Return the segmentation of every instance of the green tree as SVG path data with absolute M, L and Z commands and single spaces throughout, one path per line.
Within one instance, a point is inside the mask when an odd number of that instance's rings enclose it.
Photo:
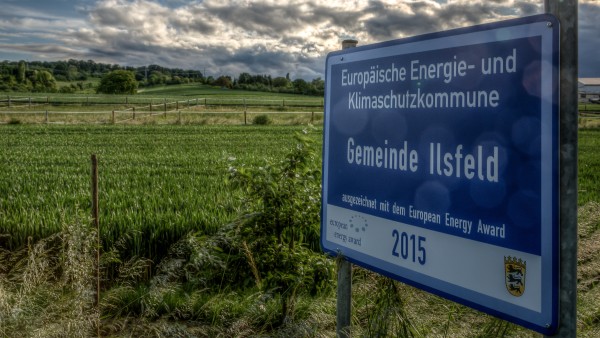
M 308 84 L 305 80 L 301 79 L 297 79 L 293 81 L 294 92 L 301 94 L 306 94 L 308 90 Z
M 287 78 L 283 77 L 277 77 L 273 79 L 272 82 L 273 87 L 278 87 L 285 88 L 289 86 L 290 85 L 290 81 Z
M 33 90 L 36 92 L 56 92 L 57 88 L 56 80 L 51 73 L 45 70 L 36 71 L 33 79 Z
M 24 83 L 26 79 L 25 73 L 26 71 L 26 65 L 24 61 L 20 61 L 18 64 L 16 79 L 18 83 Z
M 73 65 L 69 65 L 68 67 L 67 74 L 67 79 L 70 81 L 78 80 L 79 74 L 77 67 Z
M 249 73 L 245 72 L 242 72 L 238 77 L 238 83 L 241 84 L 252 84 L 252 77 Z
M 98 93 L 113 94 L 135 94 L 137 91 L 138 83 L 133 72 L 124 70 L 114 70 L 102 77 L 97 90 Z
M 233 86 L 231 78 L 228 76 L 221 76 L 215 80 L 212 84 L 212 85 L 217 86 L 219 86 L 223 88 L 232 88 Z

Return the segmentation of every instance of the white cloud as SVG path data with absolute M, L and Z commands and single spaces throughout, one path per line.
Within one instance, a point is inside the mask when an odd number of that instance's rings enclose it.
M 434 1 L 430 0 L 376 1 L 358 0 L 302 1 L 274 0 L 251 1 L 239 0 L 207 0 L 201 1 L 159 0 L 99 0 L 85 6 L 77 5 L 84 17 L 68 17 L 47 14 L 13 2 L 8 3 L 11 15 L 0 14 L 0 40 L 7 51 L 36 51 L 43 40 L 50 46 L 70 46 L 63 51 L 57 48 L 44 52 L 44 56 L 59 59 L 79 57 L 98 61 L 132 65 L 159 63 L 171 67 L 194 68 L 212 67 L 228 72 L 234 76 L 243 71 L 279 75 L 289 72 L 297 76 L 310 76 L 323 73 L 323 60 L 328 52 L 339 49 L 343 39 L 349 37 L 357 38 L 361 45 L 409 36 L 543 12 L 543 3 L 538 0 L 492 0 L 484 1 L 462 0 Z M 587 46 L 587 41 L 595 41 L 597 47 L 600 4 L 599 0 L 580 0 L 580 6 L 586 10 L 580 16 L 580 42 Z M 14 36 L 21 34 L 23 40 L 19 41 Z

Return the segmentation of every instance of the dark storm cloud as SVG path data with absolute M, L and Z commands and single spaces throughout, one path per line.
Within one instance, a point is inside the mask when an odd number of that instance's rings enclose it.
M 353 30 L 355 28 L 360 26 L 360 22 L 365 13 L 349 7 L 341 7 L 337 8 L 324 6 L 314 2 L 308 2 L 311 10 L 306 15 L 306 23 L 310 24 L 327 23 L 331 24 L 334 27 L 338 27 L 345 29 Z
M 254 32 L 271 36 L 279 36 L 283 33 L 295 29 L 297 25 L 301 24 L 302 14 L 295 6 L 285 5 L 276 5 L 257 3 L 250 3 L 248 7 L 236 6 L 222 6 L 206 5 L 206 12 L 218 18 L 223 22 L 239 27 L 247 31 Z
M 188 33 L 195 32 L 209 35 L 215 33 L 216 30 L 215 27 L 201 18 L 194 18 L 190 20 L 184 20 L 179 17 L 175 17 L 172 22 L 174 28 L 179 29 L 184 33 Z
M 90 17 L 93 23 L 99 26 L 117 27 L 121 27 L 131 20 L 130 14 L 117 7 L 110 7 L 102 6 L 96 8 L 90 13 Z
M 391 38 L 424 33 L 434 31 L 441 25 L 440 20 L 433 15 L 423 13 L 419 11 L 421 4 L 413 4 L 414 13 L 410 13 L 397 8 L 391 8 L 380 2 L 372 2 L 367 10 L 370 14 L 374 14 L 373 18 L 365 21 L 365 27 L 369 35 L 378 40 L 386 40 Z
M 481 23 L 484 21 L 497 16 L 495 12 L 497 7 L 489 3 L 466 4 L 452 4 L 444 7 L 439 14 L 440 21 L 447 23 L 446 27 L 451 28 L 455 28 L 467 25 L 473 25 Z
M 542 3 L 534 3 L 522 1 L 516 3 L 514 7 L 515 7 L 522 16 L 528 16 L 543 12 L 542 8 Z
M 72 53 L 77 51 L 71 48 L 59 45 L 49 44 L 30 44 L 18 45 L 0 44 L 0 49 L 12 49 L 21 51 L 26 52 L 36 53 L 53 54 L 57 54 Z
M 517 16 L 532 15 L 540 12 L 540 6 L 523 1 L 517 2 L 507 8 L 507 0 L 497 0 L 484 2 L 469 2 L 453 3 L 442 6 L 432 6 L 431 2 L 423 1 L 406 3 L 399 7 L 394 7 L 378 1 L 370 3 L 368 12 L 375 15 L 364 23 L 369 35 L 375 38 L 383 40 L 395 37 L 402 37 L 478 24 L 495 19 L 500 19 L 505 15 Z

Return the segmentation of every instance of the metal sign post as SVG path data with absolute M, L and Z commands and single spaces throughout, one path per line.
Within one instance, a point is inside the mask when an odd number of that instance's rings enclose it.
M 577 313 L 577 189 L 578 115 L 577 83 L 578 75 L 578 1 L 555 1 L 545 0 L 545 6 L 546 12 L 555 15 L 561 24 L 560 33 L 560 154 L 560 252 L 560 309 L 559 320 L 560 324 L 556 337 L 576 337 Z
M 436 33 L 333 52 L 327 57 L 323 159 L 323 191 L 321 237 L 323 249 L 331 255 L 340 255 L 358 265 L 546 334 L 552 334 L 558 326 L 559 226 L 559 87 L 558 40 L 560 24 L 552 14 L 528 17 Z
M 352 266 L 350 262 L 344 259 L 343 255 L 339 255 L 337 263 L 338 272 L 337 279 L 337 318 L 336 325 L 337 337 L 342 338 L 346 338 L 350 337 L 351 324 L 352 282 Z M 344 40 L 342 43 L 342 50 L 356 47 L 358 40 Z

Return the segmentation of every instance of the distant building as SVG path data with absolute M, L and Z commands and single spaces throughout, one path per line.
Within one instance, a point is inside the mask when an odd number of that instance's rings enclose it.
M 600 78 L 579 78 L 578 83 L 578 88 L 579 96 L 580 100 L 585 101 L 592 99 L 596 99 L 600 98 Z

